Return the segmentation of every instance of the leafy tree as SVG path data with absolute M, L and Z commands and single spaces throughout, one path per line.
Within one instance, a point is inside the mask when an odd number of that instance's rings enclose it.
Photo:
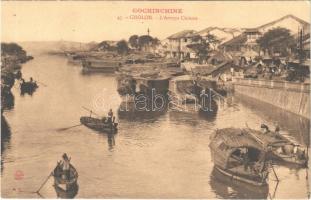
M 153 40 L 153 38 L 151 36 L 147 35 L 143 35 L 138 38 L 138 43 L 139 49 L 141 49 L 145 46 L 147 46 L 151 44 L 152 44 Z
M 131 47 L 132 47 L 136 49 L 139 47 L 138 42 L 139 36 L 137 35 L 132 35 L 129 39 L 129 41 L 128 41 Z
M 98 44 L 98 48 L 108 50 L 111 48 L 110 44 L 106 41 L 104 41 Z
M 208 34 L 206 37 L 207 42 L 213 46 L 213 49 L 216 49 L 216 46 L 221 43 L 221 39 L 220 41 L 216 36 L 212 34 Z
M 281 55 L 285 56 L 288 54 L 287 49 L 292 49 L 294 48 L 296 43 L 294 37 L 290 34 L 290 30 L 289 30 L 285 28 L 274 28 L 276 29 L 272 29 L 267 32 L 261 37 L 257 39 L 257 42 L 261 50 L 268 50 L 268 51 L 271 56 L 274 52 L 278 52 L 282 54 Z
M 26 53 L 23 49 L 22 47 L 15 43 L 1 43 L 1 55 L 13 55 L 26 54 Z
M 122 40 L 118 42 L 117 45 L 117 52 L 121 54 L 127 54 L 129 52 L 129 48 L 127 42 L 124 40 Z
M 205 41 L 206 40 L 201 40 L 201 42 L 199 43 L 188 44 L 187 47 L 193 50 L 196 54 L 199 59 L 199 63 L 200 62 L 205 59 L 207 58 L 210 48 L 210 44 Z
M 160 44 L 160 40 L 156 37 L 154 37 L 152 41 L 152 45 L 155 46 Z

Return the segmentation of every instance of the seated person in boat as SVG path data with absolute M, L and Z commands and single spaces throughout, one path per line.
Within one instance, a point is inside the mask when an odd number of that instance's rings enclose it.
M 36 80 L 35 82 L 31 76 L 30 78 L 30 82 L 33 86 L 37 87 L 37 85 Z
M 307 159 L 306 155 L 305 150 L 301 150 L 301 148 L 297 148 L 296 154 L 298 158 L 298 159 L 302 160 L 306 160 Z
M 69 159 L 66 153 L 64 153 L 62 157 L 63 159 L 60 164 L 61 165 L 62 165 L 63 174 L 62 178 L 63 176 L 63 179 L 69 179 L 70 177 L 70 157 Z
M 249 161 L 248 152 L 246 148 L 242 148 L 244 149 L 241 149 L 241 156 L 243 160 L 244 170 L 247 171 L 250 166 L 248 165 L 250 164 Z
M 280 127 L 277 125 L 275 129 L 275 134 L 280 134 Z
M 264 134 L 268 134 L 270 131 L 268 126 L 264 124 L 261 124 L 261 129 Z

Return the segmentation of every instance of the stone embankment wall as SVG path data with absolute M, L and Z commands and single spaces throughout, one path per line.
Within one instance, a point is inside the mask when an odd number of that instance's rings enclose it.
M 310 83 L 297 83 L 282 81 L 264 80 L 242 79 L 236 79 L 234 82 L 234 89 L 235 95 L 245 95 L 263 102 L 268 103 L 277 107 L 296 114 L 306 118 L 310 119 Z

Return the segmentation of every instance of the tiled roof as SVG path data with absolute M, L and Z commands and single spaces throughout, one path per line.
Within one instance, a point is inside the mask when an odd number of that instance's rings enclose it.
M 232 39 L 220 45 L 220 47 L 225 46 L 232 46 L 238 44 L 242 44 L 246 42 L 247 41 L 247 37 L 246 34 L 243 33 L 239 35 L 240 36 L 235 37 Z
M 270 26 L 283 20 L 287 18 L 292 18 L 294 19 L 305 26 L 309 26 L 311 25 L 307 22 L 293 15 L 289 14 L 290 15 L 287 15 L 281 18 L 268 23 L 260 26 L 256 28 L 259 29 L 264 28 L 268 26 Z
M 174 39 L 185 38 L 192 37 L 198 35 L 196 31 L 194 30 L 185 30 L 180 32 L 179 32 L 172 35 L 167 38 L 170 39 Z

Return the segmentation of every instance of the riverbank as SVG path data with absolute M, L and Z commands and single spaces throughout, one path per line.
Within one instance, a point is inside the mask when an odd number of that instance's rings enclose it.
M 27 55 L 27 53 L 22 47 L 17 44 L 13 43 L 1 43 L 1 98 L 1 109 L 2 113 L 4 109 L 11 109 L 14 105 L 14 97 L 11 91 L 11 90 L 15 83 L 15 80 L 21 79 L 22 77 L 21 69 L 21 65 L 27 62 L 28 61 L 33 59 L 33 57 L 29 55 Z

